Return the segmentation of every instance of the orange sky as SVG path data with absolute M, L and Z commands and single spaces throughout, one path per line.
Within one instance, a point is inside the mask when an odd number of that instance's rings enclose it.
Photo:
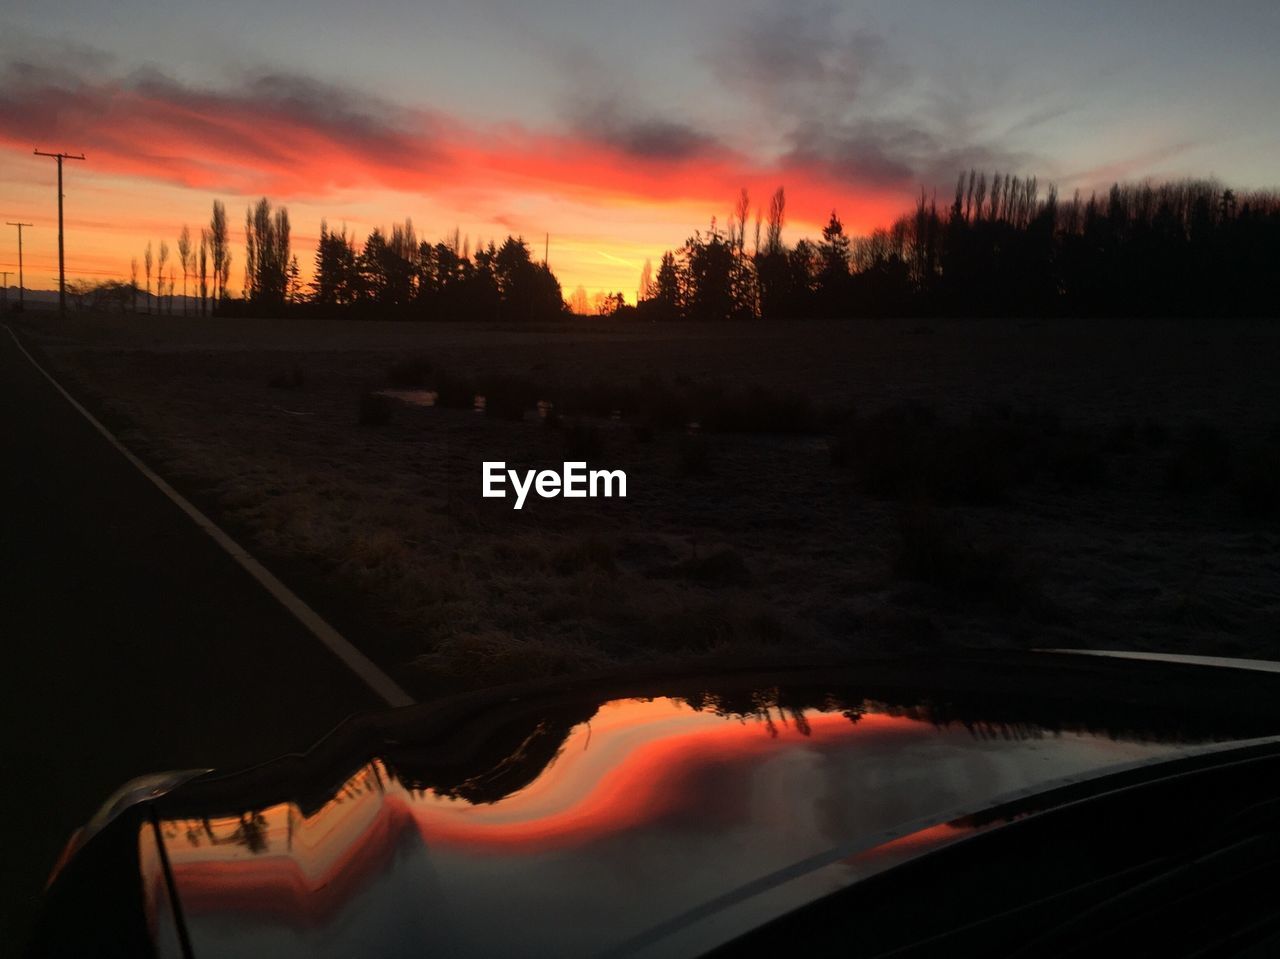
M 1035 176 L 1064 190 L 1105 188 L 1114 179 L 1216 176 L 1242 189 L 1274 186 L 1280 58 L 1274 56 L 1280 13 L 1274 0 L 1240 0 L 1227 18 L 1209 4 L 1180 4 L 1160 17 L 1100 0 L 1010 3 L 1001 16 L 926 0 L 857 4 L 771 0 L 760 3 L 530 4 L 499 0 L 446 3 L 223 0 L 215 4 L 176 0 L 160 15 L 140 0 L 44 0 L 0 13 L 0 215 L 30 221 L 31 286 L 52 287 L 56 256 L 54 164 L 31 157 L 32 147 L 86 153 L 88 161 L 68 165 L 67 256 L 71 278 L 125 276 L 148 240 L 174 242 L 183 223 L 206 224 L 212 198 L 224 199 L 236 229 L 247 205 L 263 195 L 291 210 L 300 264 L 307 273 L 321 217 L 358 235 L 412 217 L 421 237 L 434 241 L 459 231 L 476 242 L 522 233 L 535 250 L 551 234 L 550 262 L 568 296 L 576 287 L 634 295 L 642 266 L 717 217 L 722 226 L 743 186 L 759 204 L 781 183 L 789 192 L 787 242 L 815 234 L 835 206 L 853 234 L 887 224 L 925 188 L 949 195 L 957 173 L 968 168 Z M 16 267 L 16 231 L 0 227 L 0 270 Z M 233 293 L 242 278 L 243 250 L 232 269 Z
M 322 217 L 362 238 L 373 228 L 412 218 L 421 239 L 438 240 L 458 229 L 474 243 L 523 234 L 540 259 L 545 238 L 550 233 L 550 262 L 568 297 L 579 284 L 591 292 L 620 290 L 633 300 L 644 261 L 656 259 L 715 216 L 723 227 L 742 186 L 760 206 L 779 184 L 788 194 L 786 236 L 814 235 L 835 205 L 852 231 L 864 231 L 888 221 L 910 202 L 905 190 L 854 191 L 814 170 L 756 163 L 725 148 L 711 146 L 686 157 L 648 157 L 580 137 L 534 131 L 516 124 L 470 125 L 433 113 L 403 113 L 373 128 L 360 117 L 306 115 L 279 105 L 165 85 L 149 91 L 105 82 L 95 88 L 31 90 L 32 107 L 0 128 L 0 181 L 6 196 L 6 217 L 34 223 L 24 236 L 27 286 L 39 289 L 57 286 L 55 163 L 32 155 L 31 149 L 83 151 L 88 160 L 65 164 L 67 266 L 69 279 L 128 278 L 132 256 L 140 260 L 147 242 L 168 241 L 176 265 L 176 237 L 185 222 L 197 237 L 215 197 L 227 203 L 235 247 L 232 289 L 242 280 L 242 211 L 260 194 L 290 208 L 294 247 L 307 277 Z M 11 227 L 0 244 L 0 269 L 16 270 L 16 234 Z

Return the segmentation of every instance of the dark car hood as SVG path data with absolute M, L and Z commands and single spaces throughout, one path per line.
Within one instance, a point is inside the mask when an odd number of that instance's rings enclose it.
M 181 925 L 196 956 L 331 956 L 693 954 L 910 857 L 1000 824 L 981 811 L 1069 783 L 1280 733 L 1276 677 L 1183 666 L 1089 662 L 1066 656 L 1021 656 L 920 664 L 872 663 L 585 686 L 569 683 L 359 720 L 311 754 L 238 775 L 205 777 L 156 802 L 154 822 L 140 827 L 140 850 L 149 916 L 162 955 L 178 955 Z

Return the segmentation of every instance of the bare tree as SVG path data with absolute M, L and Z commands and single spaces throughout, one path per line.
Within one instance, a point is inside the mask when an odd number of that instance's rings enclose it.
M 178 238 L 177 245 L 178 253 L 183 272 L 183 315 L 186 316 L 188 311 L 187 288 L 187 283 L 192 257 L 192 250 L 190 232 L 188 227 L 184 224 Z
M 225 298 L 226 294 L 227 284 L 229 280 L 231 266 L 233 257 L 229 247 L 224 252 L 222 268 L 221 274 L 218 279 L 223 298 Z
M 226 280 L 229 276 L 230 258 L 226 213 L 224 203 L 214 199 L 208 235 L 209 249 L 212 262 L 213 287 L 212 294 L 215 303 L 224 297 Z
M 737 225 L 736 242 L 737 249 L 740 255 L 743 253 L 745 245 L 745 236 L 747 220 L 750 209 L 749 193 L 744 186 L 741 191 L 735 207 L 734 218 Z M 733 227 L 731 223 L 730 235 L 730 242 L 734 244 Z
M 770 254 L 781 253 L 783 248 L 781 239 L 782 231 L 785 220 L 785 195 L 784 188 L 779 186 L 771 198 L 767 218 L 766 252 Z
M 646 259 L 644 263 L 639 283 L 637 294 L 637 304 L 649 299 L 651 295 L 652 279 L 652 267 L 650 259 Z
M 258 238 L 255 230 L 254 207 L 246 207 L 244 232 L 245 240 L 245 254 L 244 277 L 242 285 L 243 295 L 246 301 L 252 301 L 257 299 L 256 285 L 258 261 Z M 269 203 L 264 196 L 260 202 L 264 204 Z
M 148 242 L 144 255 L 144 260 L 146 279 L 146 290 L 148 309 L 149 314 L 151 311 L 151 281 L 153 262 L 152 244 Z
M 165 268 L 169 255 L 169 248 L 166 240 L 161 240 L 159 245 L 158 258 L 157 281 L 157 294 L 160 299 L 159 308 L 159 312 L 164 312 L 164 274 Z
M 208 231 L 202 228 L 201 231 L 198 257 L 199 261 L 199 281 L 200 312 L 203 317 L 207 312 L 208 295 L 209 291 L 208 282 L 208 267 L 209 263 L 208 254 Z
M 281 308 L 287 299 L 289 286 L 290 240 L 290 223 L 287 211 L 283 206 L 273 210 L 269 201 L 265 197 L 246 211 L 245 243 L 246 253 L 244 298 L 269 308 Z

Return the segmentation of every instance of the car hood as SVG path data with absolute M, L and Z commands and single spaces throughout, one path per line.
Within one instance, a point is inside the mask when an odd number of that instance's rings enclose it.
M 1275 676 L 1053 655 L 805 667 L 520 690 L 358 721 L 311 754 L 238 775 L 203 777 L 157 801 L 138 834 L 148 916 L 161 955 L 181 955 L 183 937 L 195 956 L 647 955 L 696 954 L 859 879 L 1006 821 L 983 812 L 1094 777 L 1208 752 L 1280 733 Z

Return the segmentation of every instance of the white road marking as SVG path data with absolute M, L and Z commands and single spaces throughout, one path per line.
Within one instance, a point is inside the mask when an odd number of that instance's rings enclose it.
M 48 381 L 99 433 L 278 601 L 361 680 L 391 707 L 412 705 L 414 701 L 396 683 L 231 537 L 138 458 L 69 393 L 59 382 L 34 359 L 11 328 L 6 324 L 5 329 L 24 356 Z
M 1261 672 L 1280 673 L 1280 662 L 1268 660 L 1152 652 L 1058 648 L 1059 649 L 1038 649 L 1034 651 L 1048 653 L 1103 657 L 1121 659 L 1196 665 L 1219 668 L 1229 668 Z

